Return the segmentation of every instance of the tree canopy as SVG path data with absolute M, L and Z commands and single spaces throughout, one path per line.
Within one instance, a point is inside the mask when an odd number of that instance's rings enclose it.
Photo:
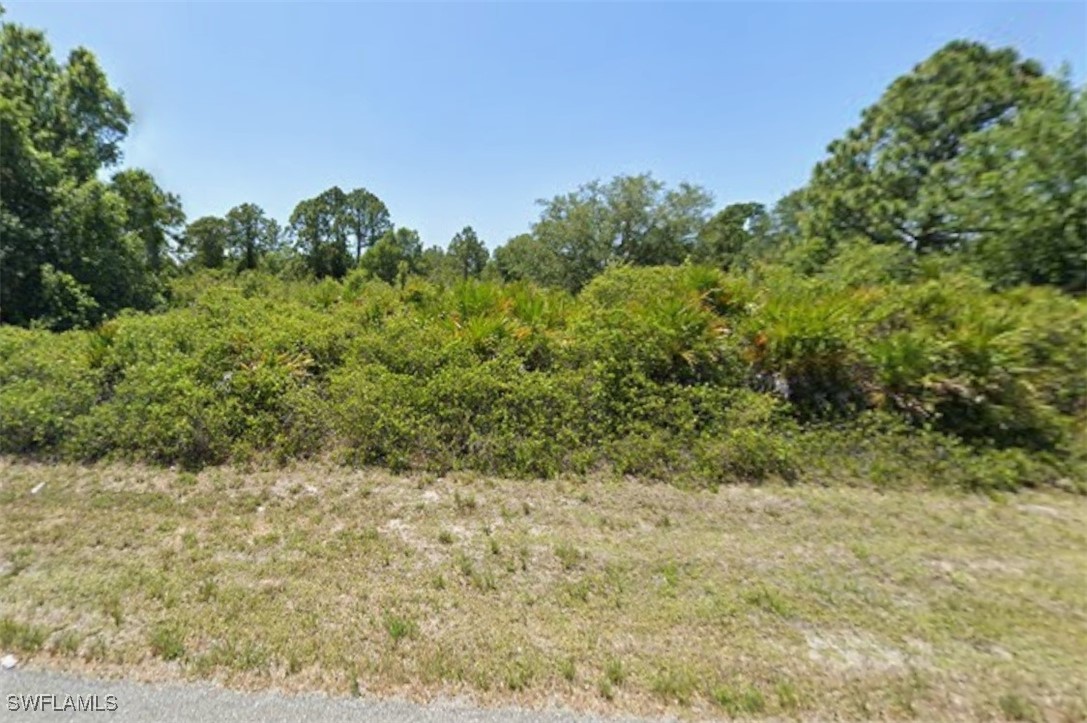
M 421 268 L 423 250 L 419 234 L 411 229 L 401 227 L 388 230 L 362 257 L 360 266 L 372 275 L 389 283 L 402 282 L 410 273 L 418 273 Z
M 0 25 L 0 137 L 0 267 L 4 276 L 0 289 L 0 321 L 21 324 L 36 322 L 58 329 L 90 323 L 126 307 L 150 308 L 159 293 L 154 276 L 169 252 L 170 232 L 184 220 L 177 197 L 162 191 L 145 171 L 129 170 L 116 174 L 111 183 L 102 182 L 97 174 L 122 160 L 120 146 L 132 117 L 121 93 L 110 86 L 94 55 L 83 47 L 72 50 L 64 63 L 57 63 L 43 33 L 4 21 Z
M 521 237 L 511 241 L 512 249 L 495 251 L 499 267 L 507 275 L 578 290 L 610 264 L 627 263 L 638 265 L 677 264 L 687 258 L 706 219 L 712 202 L 712 196 L 700 187 L 685 183 L 671 190 L 647 173 L 633 176 L 617 176 L 607 183 L 595 181 L 583 185 L 572 192 L 539 202 L 542 208 L 539 220 L 532 226 L 531 243 Z
M 0 26 L 0 266 L 0 322 L 60 329 L 94 324 L 124 308 L 150 309 L 162 304 L 178 269 L 275 270 L 283 275 L 341 278 L 353 269 L 393 283 L 415 273 L 447 285 L 483 276 L 579 291 L 608 267 L 677 265 L 690 262 L 740 270 L 778 263 L 805 274 L 849 273 L 867 245 L 898 249 L 881 256 L 899 270 L 924 257 L 952 259 L 997 288 L 1049 284 L 1078 295 L 1087 289 L 1087 93 L 1015 51 L 960 39 L 949 43 L 890 84 L 876 103 L 862 111 L 858 125 L 830 144 L 807 184 L 771 204 L 740 199 L 715 210 L 708 190 L 686 182 L 671 187 L 647 173 L 591 181 L 544 201 L 531 228 L 490 252 L 471 226 L 464 227 L 446 246 L 423 250 L 418 232 L 395 226 L 387 206 L 371 189 L 331 187 L 297 203 L 283 227 L 254 202 L 239 203 L 221 216 L 203 216 L 187 226 L 181 200 L 142 168 L 118 168 L 132 116 L 121 91 L 111 86 L 92 52 L 78 47 L 59 62 L 42 32 L 4 21 Z
M 477 277 L 481 274 L 489 259 L 489 253 L 485 246 L 480 240 L 471 226 L 467 226 L 456 234 L 450 242 L 447 253 L 458 275 L 463 279 Z
M 860 124 L 829 145 L 827 158 L 816 166 L 806 193 L 809 208 L 803 223 L 804 236 L 827 249 L 858 238 L 879 244 L 901 244 L 919 254 L 958 251 L 978 254 L 991 279 L 999 283 L 1052 283 L 1071 288 L 1083 288 L 1083 179 L 1087 172 L 1082 153 L 1084 139 L 1075 92 L 1065 80 L 1045 74 L 1037 62 L 1021 58 L 1013 48 L 993 49 L 977 42 L 953 41 L 893 82 L 877 103 L 863 111 Z M 1005 167 L 1009 173 L 1007 186 L 1001 176 Z

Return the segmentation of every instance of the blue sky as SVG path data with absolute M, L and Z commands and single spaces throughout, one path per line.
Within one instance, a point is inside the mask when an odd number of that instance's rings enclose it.
M 136 118 L 126 145 L 126 164 L 151 169 L 163 187 L 180 194 L 190 219 L 224 212 L 240 202 L 255 202 L 284 222 L 296 202 L 333 185 L 369 188 L 387 202 L 396 223 L 419 229 L 425 244 L 445 244 L 458 229 L 470 223 L 492 248 L 528 228 L 539 212 L 534 200 L 571 190 L 584 181 L 647 170 L 670 184 L 686 180 L 706 186 L 721 204 L 750 200 L 770 202 L 803 182 L 829 142 L 850 126 L 890 81 L 951 39 L 962 37 L 1015 47 L 1053 69 L 1067 61 L 1081 84 L 1087 59 L 1087 3 L 947 3 L 483 4 L 133 4 L 8 2 L 7 20 L 45 29 L 58 54 L 81 44 L 96 52 L 114 85 L 123 89 Z

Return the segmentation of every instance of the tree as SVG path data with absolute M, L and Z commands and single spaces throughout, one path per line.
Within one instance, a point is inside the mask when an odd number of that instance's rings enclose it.
M 450 242 L 448 249 L 448 256 L 462 279 L 479 276 L 486 265 L 489 258 L 489 253 L 485 246 L 478 238 L 471 226 L 467 226 L 456 234 Z
M 1061 89 L 1017 114 L 1011 122 L 966 139 L 956 173 L 960 187 L 952 189 L 949 214 L 977 233 L 970 250 L 987 278 L 999 286 L 1022 284 L 1052 284 L 1073 292 L 1087 291 L 1087 89 L 1077 92 L 1064 82 Z
M 366 251 L 361 260 L 361 267 L 372 275 L 389 283 L 400 281 L 409 273 L 419 273 L 422 267 L 422 245 L 418 233 L 411 229 L 401 227 L 387 231 L 377 242 Z
M 418 264 L 418 273 L 435 283 L 445 286 L 452 286 L 463 279 L 463 272 L 457 260 L 440 246 L 434 245 L 424 250 Z
M 65 242 L 57 245 L 49 261 L 43 262 L 41 273 L 45 273 L 44 264 L 52 266 L 56 272 L 67 274 L 95 300 L 102 315 L 92 319 L 93 323 L 126 307 L 149 309 L 159 301 L 161 286 L 155 275 L 151 273 L 144 240 L 130 225 L 128 204 L 112 185 L 93 178 L 80 184 L 69 178 L 57 188 L 57 203 L 50 225 L 50 231 Z
M 561 263 L 561 284 L 575 292 L 612 262 L 641 265 L 678 264 L 688 255 L 705 220 L 713 198 L 699 187 L 684 183 L 671 191 L 647 174 L 635 176 L 618 176 L 606 184 L 595 181 L 581 186 L 574 192 L 540 202 L 543 207 L 539 221 L 533 226 L 533 234 Z
M 179 199 L 161 189 L 147 173 L 135 170 L 116 174 L 112 183 L 100 181 L 100 172 L 121 162 L 121 144 L 132 118 L 121 93 L 111 87 L 92 53 L 84 48 L 73 49 L 64 64 L 57 63 L 43 32 L 0 21 L 0 266 L 4 275 L 0 287 L 0 321 L 19 324 L 41 323 L 58 328 L 89 324 L 124 307 L 150 308 L 159 298 L 155 272 L 166 264 L 172 235 L 183 220 Z
M 356 263 L 360 260 L 363 252 L 374 244 L 381 236 L 392 228 L 389 212 L 384 203 L 375 195 L 363 187 L 351 191 L 344 199 L 342 212 L 344 223 L 354 240 Z
M 250 203 L 244 203 L 231 209 L 225 217 L 226 231 L 226 248 L 232 258 L 237 261 L 239 270 L 256 269 L 263 255 L 277 246 L 279 228 L 274 219 L 269 218 L 258 205 Z
M 185 219 L 180 200 L 176 195 L 162 190 L 149 173 L 140 169 L 130 169 L 115 174 L 112 179 L 113 188 L 125 202 L 126 210 L 125 232 L 133 234 L 142 246 L 146 262 L 153 272 L 161 271 L 164 261 L 171 251 L 171 244 L 176 241 Z
M 227 222 L 222 218 L 214 216 L 204 216 L 189 224 L 183 237 L 182 248 L 191 255 L 191 263 L 199 267 L 208 268 L 221 268 L 225 262 L 228 240 Z
M 55 116 L 53 137 L 56 143 L 54 152 L 65 158 L 77 178 L 87 180 L 100 168 L 113 166 L 121 161 L 120 143 L 126 137 L 131 115 L 120 92 L 111 88 L 94 55 L 84 47 L 72 50 L 55 89 L 55 102 L 58 111 Z
M 501 278 L 507 281 L 528 280 L 545 286 L 561 286 L 563 277 L 563 266 L 562 261 L 555 252 L 532 234 L 521 234 L 510 239 L 503 245 L 494 250 L 494 263 Z
M 691 254 L 693 261 L 715 265 L 727 269 L 735 265 L 745 263 L 755 256 L 769 231 L 770 220 L 764 205 L 757 203 L 740 203 L 729 205 L 713 216 L 701 230 Z
M 955 215 L 951 207 L 953 189 L 968 190 L 956 176 L 956 163 L 973 136 L 1007 126 L 1018 115 L 1052 94 L 1055 84 L 1034 61 L 1022 60 L 1013 49 L 993 50 L 981 44 L 959 40 L 949 43 L 907 74 L 894 81 L 876 104 L 863 111 L 861 124 L 828 146 L 829 157 L 817 165 L 806 195 L 812 210 L 805 218 L 805 236 L 823 240 L 830 246 L 858 237 L 877 243 L 904 244 L 919 253 L 960 248 L 983 230 L 975 220 Z
M 348 230 L 344 212 L 346 196 L 339 187 L 333 187 L 313 198 L 304 200 L 297 205 L 291 215 L 289 222 L 290 232 L 311 273 L 318 277 L 330 276 L 339 278 L 345 275 L 350 265 L 347 243 Z

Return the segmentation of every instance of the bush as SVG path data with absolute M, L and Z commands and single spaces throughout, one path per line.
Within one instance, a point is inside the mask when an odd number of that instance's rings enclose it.
M 895 255 L 857 251 L 854 275 L 804 279 L 788 269 L 762 266 L 743 277 L 697 266 L 610 269 L 576 297 L 527 285 L 469 281 L 444 287 L 409 278 L 401 289 L 352 273 L 343 283 L 286 281 L 258 272 L 199 274 L 178 279 L 172 310 L 156 315 L 128 313 L 87 332 L 0 329 L 0 449 L 10 453 L 47 454 L 86 459 L 117 455 L 193 467 L 263 454 L 280 461 L 334 451 L 351 463 L 437 470 L 464 469 L 515 476 L 544 476 L 600 469 L 683 484 L 718 484 L 736 480 L 849 481 L 881 485 L 948 484 L 977 490 L 1057 483 L 1082 485 L 1087 449 L 1081 438 L 1087 419 L 1087 316 L 1085 303 L 1049 289 L 1014 289 L 995 293 L 969 274 L 918 265 L 914 277 L 895 273 Z
M 0 328 L 0 450 L 13 453 L 52 452 L 72 434 L 77 419 L 91 410 L 99 396 L 100 374 L 90 367 L 90 352 L 86 335 L 76 332 L 54 334 L 5 326 Z

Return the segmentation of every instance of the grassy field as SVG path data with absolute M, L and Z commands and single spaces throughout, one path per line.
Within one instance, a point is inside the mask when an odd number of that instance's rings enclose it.
M 0 651 L 15 652 L 28 665 L 148 679 L 213 679 L 237 688 L 317 689 L 339 694 L 468 695 L 481 702 L 693 717 L 1082 720 L 1087 716 L 1087 499 L 1063 493 L 1025 493 L 996 498 L 948 493 L 807 487 L 723 487 L 715 492 L 611 480 L 528 482 L 461 476 L 401 476 L 312 464 L 281 469 L 209 468 L 198 474 L 134 466 L 47 466 L 0 458 Z

